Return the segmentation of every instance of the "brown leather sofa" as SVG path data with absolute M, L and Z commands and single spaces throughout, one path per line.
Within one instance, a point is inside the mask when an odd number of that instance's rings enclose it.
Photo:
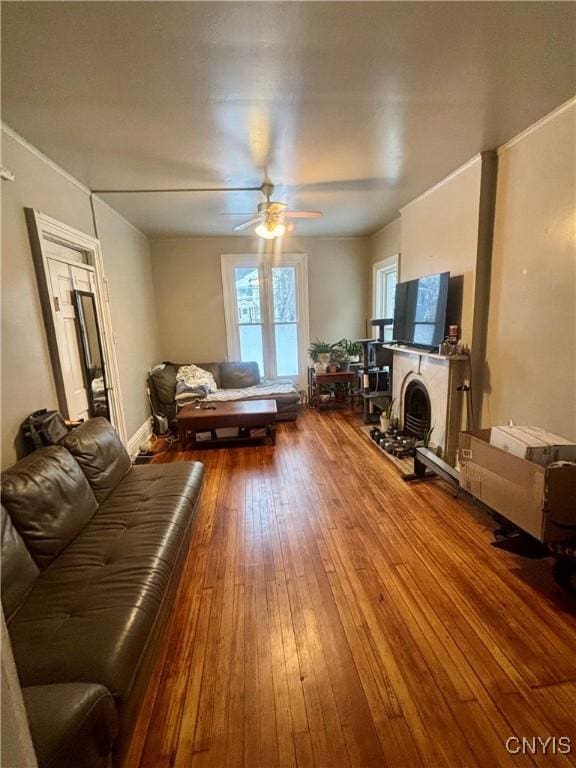
M 2 601 L 40 768 L 99 768 L 108 765 L 111 751 L 118 765 L 125 750 L 186 555 L 202 484 L 203 464 L 196 462 L 134 466 L 111 425 L 104 418 L 95 418 L 72 430 L 59 445 L 40 449 L 5 471 L 2 477 Z
M 269 393 L 266 383 L 261 380 L 257 363 L 251 362 L 193 363 L 213 374 L 218 390 L 245 390 L 236 393 L 235 400 L 261 399 L 275 399 L 277 407 L 276 421 L 288 421 L 297 419 L 298 412 L 299 394 L 296 386 L 290 384 L 288 392 Z M 165 414 L 172 423 L 176 416 L 176 375 L 179 367 L 191 363 L 179 363 L 165 362 L 162 369 L 153 371 L 149 376 L 148 383 L 152 404 L 155 412 Z

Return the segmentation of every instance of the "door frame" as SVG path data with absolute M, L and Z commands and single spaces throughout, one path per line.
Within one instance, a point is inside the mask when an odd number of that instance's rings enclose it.
M 308 258 L 306 253 L 285 252 L 281 254 L 273 253 L 256 253 L 222 254 L 221 259 L 222 280 L 227 344 L 227 355 L 229 360 L 239 360 L 240 351 L 236 323 L 228 310 L 235 302 L 235 287 L 233 277 L 233 267 L 252 266 L 257 265 L 259 269 L 263 266 L 265 282 L 270 279 L 269 269 L 274 266 L 295 266 L 297 271 L 297 286 L 299 349 L 299 375 L 292 377 L 278 377 L 284 379 L 292 379 L 302 387 L 306 386 L 307 378 L 308 348 L 310 343 L 309 320 L 308 271 Z M 271 327 L 272 309 L 267 290 L 260 294 L 263 330 L 264 362 L 266 367 L 275 366 L 273 347 L 266 339 Z
M 48 258 L 59 260 L 77 266 L 83 266 L 75 261 L 47 254 L 45 246 L 47 241 L 62 245 L 84 253 L 86 257 L 86 266 L 93 269 L 95 280 L 95 300 L 101 334 L 110 416 L 110 421 L 117 431 L 122 441 L 127 444 L 127 435 L 119 371 L 115 347 L 115 338 L 111 320 L 108 284 L 104 270 L 101 248 L 99 240 L 32 208 L 25 208 L 32 253 L 36 273 L 59 407 L 65 417 L 69 417 L 56 333 L 55 310 L 51 295 L 48 268 Z

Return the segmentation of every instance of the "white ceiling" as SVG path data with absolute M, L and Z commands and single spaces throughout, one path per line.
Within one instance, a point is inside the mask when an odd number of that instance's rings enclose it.
M 295 223 L 301 235 L 352 235 L 372 233 L 395 216 L 400 207 L 481 150 L 498 146 L 574 95 L 575 4 L 570 2 L 48 2 L 3 2 L 2 71 L 3 120 L 90 188 L 257 186 L 268 176 L 277 186 L 275 197 L 293 207 L 323 210 L 323 219 Z M 102 195 L 112 206 L 149 235 L 230 235 L 234 220 L 218 215 L 227 211 L 252 211 L 262 198 L 256 193 L 198 193 L 161 195 Z

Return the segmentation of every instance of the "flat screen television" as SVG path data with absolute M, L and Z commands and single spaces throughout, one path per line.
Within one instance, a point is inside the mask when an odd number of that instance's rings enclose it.
M 445 337 L 446 325 L 446 313 L 450 272 L 444 272 L 400 283 L 396 287 L 394 311 L 393 337 L 396 342 L 425 347 L 434 347 L 439 345 Z

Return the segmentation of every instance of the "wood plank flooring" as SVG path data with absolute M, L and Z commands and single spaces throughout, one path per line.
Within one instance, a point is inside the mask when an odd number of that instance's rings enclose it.
M 302 768 L 416 768 L 420 766 L 568 766 L 576 764 L 576 621 L 574 601 L 557 589 L 550 574 L 551 560 L 526 560 L 490 546 L 492 521 L 474 506 L 456 498 L 442 482 L 406 486 L 393 466 L 361 435 L 356 417 L 342 413 L 304 410 L 298 421 L 279 426 L 277 445 L 167 454 L 156 461 L 202 460 L 206 466 L 205 489 L 191 548 L 161 656 L 144 701 L 125 768 L 267 768 L 290 766 Z M 552 754 L 507 754 L 505 741 L 511 737 L 571 737 L 572 755 Z

